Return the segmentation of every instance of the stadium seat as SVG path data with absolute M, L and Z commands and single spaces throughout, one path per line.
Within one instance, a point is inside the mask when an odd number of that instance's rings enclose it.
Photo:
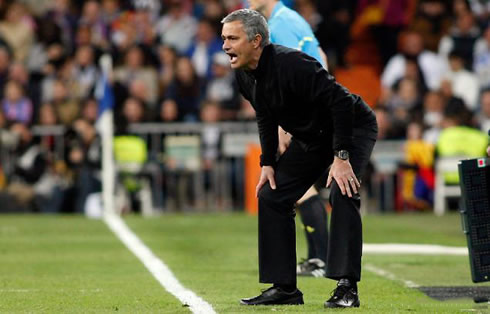
M 450 184 L 449 185 L 445 179 L 445 175 L 448 173 L 458 172 L 458 164 L 459 160 L 467 158 L 463 156 L 455 156 L 453 157 L 441 157 L 436 160 L 436 166 L 434 200 L 434 213 L 439 216 L 444 214 L 447 205 L 445 200 L 449 197 L 461 197 L 461 191 L 459 185 Z
M 116 136 L 114 139 L 114 154 L 120 185 L 116 188 L 120 191 L 123 190 L 123 200 L 127 197 L 126 193 L 133 194 L 137 194 L 140 202 L 140 209 L 142 214 L 146 216 L 154 214 L 152 198 L 151 180 L 144 170 L 144 167 L 147 161 L 147 149 L 146 144 L 143 139 L 137 136 Z
M 367 65 L 356 65 L 346 69 L 337 69 L 335 73 L 336 79 L 353 93 L 360 95 L 369 106 L 374 107 L 377 102 L 380 95 L 380 78 L 373 66 Z

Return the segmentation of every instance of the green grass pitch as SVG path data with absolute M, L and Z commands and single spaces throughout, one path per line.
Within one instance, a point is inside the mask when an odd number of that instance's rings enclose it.
M 102 221 L 90 220 L 80 216 L 2 215 L 0 221 L 0 313 L 190 313 L 189 309 L 184 307 L 157 282 L 138 259 L 113 235 Z M 287 313 L 324 313 L 323 304 L 336 283 L 328 279 L 299 278 L 298 284 L 305 296 L 305 306 L 244 307 L 237 304 L 240 298 L 255 295 L 268 286 L 258 284 L 257 255 L 257 218 L 243 214 L 169 214 L 153 218 L 134 216 L 125 217 L 126 222 L 151 250 L 167 264 L 183 285 L 211 304 L 218 313 L 276 312 Z M 346 311 L 368 313 L 440 313 L 485 312 L 490 311 L 487 304 L 475 304 L 470 298 L 444 302 L 431 299 L 415 289 L 406 287 L 402 280 L 410 280 L 422 286 L 489 286 L 471 283 L 468 256 L 381 255 L 365 254 L 362 264 L 373 266 L 394 274 L 398 280 L 390 280 L 364 269 L 360 286 L 361 308 Z M 406 214 L 402 215 L 369 215 L 363 218 L 365 243 L 412 243 L 466 246 L 465 238 L 461 230 L 459 216 L 453 213 L 439 218 L 429 214 Z M 298 258 L 305 256 L 305 243 L 302 231 L 298 225 Z

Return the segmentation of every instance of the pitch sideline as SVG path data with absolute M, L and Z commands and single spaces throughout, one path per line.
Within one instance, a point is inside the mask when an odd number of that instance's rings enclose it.
M 380 276 L 393 281 L 399 281 L 403 283 L 406 287 L 411 288 L 418 288 L 419 286 L 418 284 L 412 281 L 403 279 L 396 276 L 394 274 L 383 269 L 375 266 L 371 264 L 368 264 L 364 266 L 364 270 L 365 269 Z
M 455 247 L 438 245 L 428 244 L 407 244 L 387 243 L 382 244 L 363 244 L 363 253 L 374 254 L 404 254 L 427 255 L 458 255 L 463 256 L 468 255 L 468 247 Z
M 183 305 L 189 306 L 192 313 L 201 314 L 214 314 L 216 313 L 211 305 L 191 291 L 183 286 L 173 274 L 166 264 L 153 253 L 129 228 L 120 217 L 113 213 L 106 213 L 103 220 L 113 232 L 126 246 L 145 266 L 159 283 L 170 293 L 182 302 Z

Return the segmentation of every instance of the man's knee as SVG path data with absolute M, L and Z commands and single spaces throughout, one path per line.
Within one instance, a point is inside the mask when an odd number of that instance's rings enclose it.
M 258 198 L 259 206 L 264 209 L 265 208 L 273 209 L 281 212 L 285 211 L 286 212 L 294 212 L 294 206 L 295 200 L 290 199 L 287 195 L 285 195 L 277 190 L 272 190 L 269 185 L 265 184 L 261 189 L 258 194 Z
M 343 195 L 341 190 L 335 180 L 333 180 L 331 185 L 330 188 L 330 202 L 332 205 L 336 202 L 349 200 L 360 201 L 360 194 L 358 193 L 354 194 L 350 199 L 347 194 Z
M 274 204 L 277 198 L 274 197 L 274 190 L 272 190 L 268 184 L 266 184 L 259 190 L 258 197 L 259 204 L 263 203 L 268 204 Z

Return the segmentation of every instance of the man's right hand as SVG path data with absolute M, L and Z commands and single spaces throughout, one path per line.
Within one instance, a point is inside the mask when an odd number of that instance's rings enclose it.
M 289 146 L 291 141 L 292 135 L 289 133 L 285 131 L 280 127 L 278 128 L 279 140 L 279 154 L 282 155 L 286 150 Z
M 276 188 L 276 186 L 274 176 L 275 172 L 273 167 L 271 166 L 263 166 L 261 170 L 261 173 L 259 181 L 256 187 L 256 197 L 258 197 L 258 194 L 263 185 L 269 182 L 270 185 L 273 190 L 277 189 Z

